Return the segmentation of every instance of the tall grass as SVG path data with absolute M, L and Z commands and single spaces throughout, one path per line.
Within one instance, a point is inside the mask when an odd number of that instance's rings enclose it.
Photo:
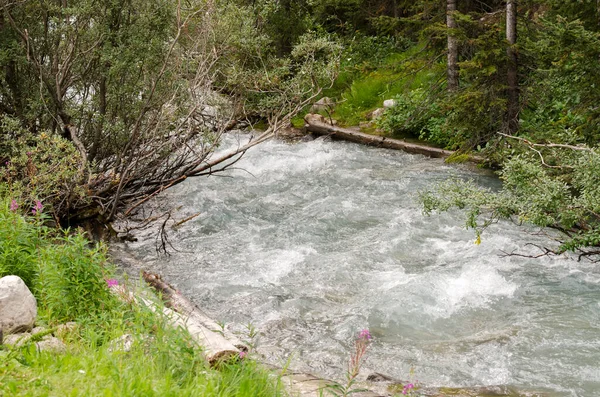
M 410 95 L 413 90 L 417 89 L 428 90 L 443 73 L 443 64 L 429 64 L 427 59 L 420 54 L 426 50 L 425 43 L 402 43 L 402 45 L 392 45 L 385 43 L 379 45 L 368 38 L 363 38 L 362 41 L 353 43 L 354 47 L 347 48 L 343 58 L 341 70 L 332 87 L 324 91 L 323 95 L 334 99 L 337 104 L 332 115 L 341 125 L 346 126 L 358 125 L 362 121 L 367 120 L 370 112 L 383 106 L 384 100 L 402 98 Z M 291 121 L 295 127 L 303 126 L 303 117 L 308 112 L 308 108 Z
M 102 246 L 93 247 L 81 234 L 58 232 L 43 226 L 43 215 L 22 215 L 11 209 L 8 200 L 0 201 L 0 276 L 14 274 L 24 278 L 38 300 L 38 325 L 54 326 L 65 321 L 75 321 L 76 325 L 58 335 L 67 345 L 67 353 L 38 352 L 32 342 L 19 347 L 0 346 L 0 396 L 231 396 L 242 397 L 267 396 L 272 397 L 285 395 L 278 377 L 248 359 L 223 364 L 217 369 L 211 368 L 203 358 L 202 349 L 184 330 L 172 328 L 165 317 L 144 306 L 119 300 L 110 291 L 105 279 L 115 277 L 114 268 L 108 264 Z M 117 340 L 125 334 L 132 335 L 134 342 L 130 351 L 125 352 L 118 348 Z

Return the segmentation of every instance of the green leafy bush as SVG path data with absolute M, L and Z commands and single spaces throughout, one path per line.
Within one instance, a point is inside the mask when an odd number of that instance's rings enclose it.
M 69 208 L 69 204 L 87 201 L 86 193 L 81 186 L 83 175 L 81 168 L 81 156 L 72 143 L 58 135 L 45 132 L 34 134 L 22 128 L 17 120 L 5 116 L 0 118 L 0 157 L 3 161 L 0 165 L 0 183 L 5 184 L 11 198 L 17 200 L 21 207 L 27 207 L 32 208 L 37 201 L 42 201 L 47 212 L 52 212 L 61 218 Z
M 110 292 L 104 280 L 110 272 L 106 267 L 106 259 L 101 247 L 90 248 L 87 240 L 79 233 L 62 232 L 51 230 L 42 224 L 45 218 L 40 209 L 35 215 L 20 215 L 17 200 L 5 200 L 0 207 L 0 277 L 8 275 L 16 275 L 22 278 L 35 295 L 42 315 L 54 322 L 69 321 L 79 319 L 93 319 L 105 310 L 119 303 Z
M 41 250 L 39 259 L 40 273 L 35 288 L 40 306 L 44 308 L 55 321 L 67 321 L 85 317 L 95 317 L 105 310 L 109 310 L 111 305 L 116 303 L 105 282 L 106 274 L 106 259 L 100 248 L 89 248 L 88 242 L 81 234 L 69 235 L 65 234 L 54 241 L 54 244 L 47 245 Z
M 559 247 L 553 248 L 554 252 L 578 251 L 585 256 L 598 255 L 597 249 L 600 245 L 600 155 L 596 150 L 583 147 L 544 147 L 542 144 L 536 152 L 518 155 L 505 162 L 501 177 L 504 183 L 502 189 L 497 192 L 478 187 L 473 182 L 457 181 L 442 182 L 436 189 L 421 193 L 421 200 L 426 214 L 436 211 L 445 211 L 454 208 L 466 210 L 466 226 L 475 230 L 478 238 L 483 230 L 489 225 L 501 219 L 514 218 L 519 222 L 557 229 L 563 233 L 563 238 Z M 550 167 L 539 159 L 549 157 L 551 152 L 558 164 Z
M 22 278 L 25 283 L 30 287 L 34 286 L 38 279 L 39 272 L 38 259 L 38 251 L 42 243 L 41 230 L 29 224 L 25 218 L 10 210 L 11 203 L 5 200 L 1 202 L 0 215 L 0 277 L 11 275 L 16 275 Z

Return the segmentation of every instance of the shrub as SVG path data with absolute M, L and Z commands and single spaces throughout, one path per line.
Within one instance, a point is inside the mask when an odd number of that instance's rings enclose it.
M 79 168 L 81 161 L 80 155 L 72 143 L 58 135 L 47 132 L 41 132 L 38 136 L 20 127 L 19 121 L 5 116 L 0 118 L 0 158 L 2 162 L 0 166 L 0 183 L 5 183 L 10 193 L 10 197 L 17 200 L 21 205 L 32 207 L 38 199 L 43 202 L 47 212 L 52 212 L 60 217 L 65 214 L 71 203 L 86 200 L 86 193 L 81 186 L 82 173 Z
M 81 234 L 68 231 L 60 232 L 52 230 L 42 224 L 46 217 L 38 209 L 35 215 L 20 215 L 17 201 L 4 199 L 0 207 L 0 276 L 13 275 L 21 277 L 37 298 L 39 310 L 47 317 L 51 317 L 53 322 L 69 321 L 83 318 L 93 319 L 102 311 L 119 303 L 110 293 L 105 280 L 110 270 L 106 268 L 106 259 L 103 251 L 100 247 L 90 248 L 87 241 Z
M 33 227 L 22 217 L 14 211 L 10 210 L 10 201 L 3 201 L 0 210 L 0 277 L 11 275 L 18 275 L 31 289 L 37 281 L 39 270 L 37 259 L 37 253 L 41 243 L 40 229 Z

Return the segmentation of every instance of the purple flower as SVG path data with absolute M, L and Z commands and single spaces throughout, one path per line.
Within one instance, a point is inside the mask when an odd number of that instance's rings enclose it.
M 17 202 L 13 199 L 11 202 L 10 207 L 10 211 L 15 212 L 16 212 L 19 206 Z
M 360 340 L 361 339 L 370 340 L 372 339 L 372 337 L 369 330 L 368 329 L 364 329 L 360 331 L 358 336 Z
M 247 352 L 243 351 L 240 351 L 239 354 L 239 358 L 242 359 L 243 359 L 247 356 Z
M 42 212 L 43 206 L 40 200 L 36 201 L 34 208 L 33 207 L 32 212 L 35 215 L 37 215 Z
M 414 385 L 411 383 L 407 384 L 403 387 L 403 389 L 402 394 L 406 395 L 410 390 L 414 388 Z
M 118 280 L 114 279 L 106 279 L 107 284 L 109 288 L 115 287 L 119 285 L 119 284 Z

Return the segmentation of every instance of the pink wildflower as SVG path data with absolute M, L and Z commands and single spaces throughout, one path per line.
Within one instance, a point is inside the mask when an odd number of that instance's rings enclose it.
M 243 351 L 240 351 L 239 354 L 239 358 L 242 359 L 243 359 L 247 356 L 247 352 Z
M 364 329 L 359 332 L 359 339 L 371 340 L 372 338 L 372 337 L 369 330 L 368 329 Z
M 406 395 L 407 394 L 409 393 L 411 389 L 414 389 L 414 385 L 411 383 L 407 383 L 403 388 L 402 394 Z
M 17 202 L 13 199 L 11 202 L 10 207 L 10 211 L 15 212 L 16 212 L 19 206 Z
M 106 279 L 107 284 L 109 288 L 111 288 L 119 285 L 119 284 L 118 280 L 114 279 Z
M 38 202 L 37 200 L 33 209 L 32 208 L 32 212 L 35 216 L 36 215 L 40 214 L 43 208 L 42 202 L 38 200 Z

